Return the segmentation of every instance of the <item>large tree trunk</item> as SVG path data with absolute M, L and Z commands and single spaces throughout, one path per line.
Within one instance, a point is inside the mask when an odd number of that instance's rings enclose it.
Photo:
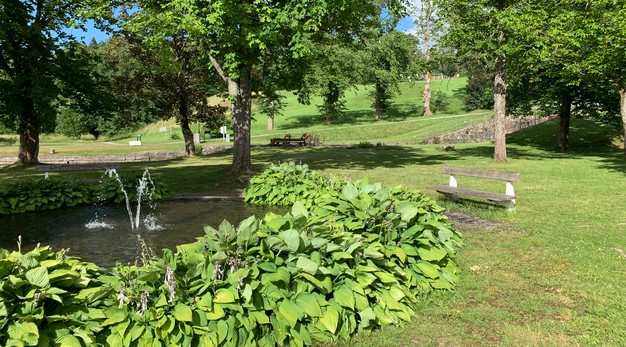
M 494 112 L 495 134 L 494 160 L 498 162 L 502 162 L 507 160 L 506 143 L 506 91 L 507 87 L 506 82 L 506 55 L 503 52 L 496 57 L 495 66 L 494 93 Z
M 39 125 L 32 97 L 32 88 L 24 88 L 21 100 L 22 106 L 22 110 L 19 116 L 19 125 L 20 143 L 18 157 L 19 162 L 23 164 L 29 164 L 38 163 L 39 143 Z
M 423 95 L 423 109 L 422 116 L 432 116 L 432 111 L 430 106 L 432 95 L 431 89 L 432 73 L 431 71 L 427 71 L 425 75 L 425 83 Z
M 626 160 L 626 89 L 623 85 L 619 87 L 620 101 L 620 113 L 622 121 L 622 123 L 624 131 L 624 148 L 623 146 L 624 152 L 624 157 Z
M 183 135 L 185 146 L 185 155 L 191 157 L 195 155 L 195 145 L 192 131 L 189 124 L 189 105 L 187 96 L 183 94 L 179 94 L 179 120 L 181 128 Z
M 560 123 L 558 141 L 558 146 L 560 150 L 567 150 L 569 145 L 569 133 L 571 114 L 571 106 L 572 100 L 570 95 L 568 94 L 562 96 L 559 115 Z
M 250 173 L 252 169 L 251 161 L 250 134 L 252 94 L 251 68 L 247 66 L 243 66 L 239 68 L 239 77 L 237 80 L 229 79 L 229 94 L 234 97 L 234 103 L 232 109 L 233 115 L 234 144 L 233 149 L 233 161 L 230 174 L 246 173 Z

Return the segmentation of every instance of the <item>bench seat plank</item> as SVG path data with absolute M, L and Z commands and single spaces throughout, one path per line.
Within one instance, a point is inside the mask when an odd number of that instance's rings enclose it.
M 429 186 L 428 188 L 444 194 L 461 195 L 468 196 L 472 196 L 485 199 L 490 201 L 499 202 L 504 202 L 514 200 L 516 197 L 513 195 L 509 195 L 497 193 L 483 191 L 465 188 L 454 187 L 443 185 L 436 186 Z
M 462 168 L 444 167 L 442 172 L 445 174 L 465 176 L 476 177 L 490 179 L 508 181 L 512 182 L 516 182 L 520 180 L 520 173 L 503 172 L 488 170 L 466 168 Z

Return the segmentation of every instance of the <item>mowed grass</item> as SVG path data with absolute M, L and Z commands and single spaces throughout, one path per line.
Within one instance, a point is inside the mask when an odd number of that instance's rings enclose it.
M 570 152 L 559 152 L 555 150 L 558 122 L 551 122 L 508 136 L 508 160 L 505 164 L 492 162 L 493 147 L 491 143 L 457 145 L 454 152 L 437 152 L 436 145 L 386 146 L 371 148 L 254 148 L 253 155 L 255 170 L 260 171 L 272 162 L 291 160 L 306 163 L 321 174 L 359 179 L 367 176 L 370 181 L 419 189 L 438 199 L 439 195 L 424 188 L 433 184 L 446 184 L 448 177 L 440 173 L 443 166 L 473 167 L 521 173 L 521 181 L 516 184 L 517 211 L 510 213 L 501 208 L 479 203 L 440 201 L 447 208 L 488 219 L 496 227 L 462 226 L 466 245 L 460 252 L 458 262 L 463 270 L 457 290 L 428 296 L 416 307 L 417 317 L 403 326 L 388 326 L 372 333 L 359 334 L 350 342 L 338 342 L 332 346 L 533 346 L 623 346 L 626 339 L 626 165 L 619 147 L 615 143 L 615 129 L 575 118 L 572 124 Z M 138 171 L 149 168 L 154 177 L 166 183 L 175 194 L 241 192 L 248 177 L 234 177 L 227 174 L 232 153 L 225 152 L 211 156 L 154 163 L 123 164 L 121 171 Z M 33 176 L 33 168 L 12 167 L 0 169 L 0 182 L 20 175 Z M 460 178 L 460 184 L 503 191 L 504 183 L 481 180 L 471 181 Z
M 442 134 L 485 121 L 492 117 L 492 112 L 479 111 L 470 113 L 464 112 L 461 98 L 466 82 L 465 77 L 445 80 L 434 80 L 432 90 L 445 96 L 447 108 L 438 110 L 433 117 L 420 117 L 422 110 L 421 94 L 423 87 L 423 82 L 401 84 L 400 92 L 393 100 L 392 105 L 381 121 L 376 122 L 369 95 L 371 86 L 360 86 L 346 92 L 346 115 L 329 125 L 325 123 L 316 106 L 322 102 L 319 97 L 313 97 L 309 105 L 299 104 L 292 92 L 284 92 L 285 107 L 281 115 L 276 116 L 275 131 L 267 131 L 267 116 L 258 112 L 257 104 L 253 106 L 253 121 L 251 126 L 252 144 L 268 144 L 272 137 L 283 137 L 287 134 L 298 137 L 305 133 L 317 135 L 324 144 L 339 144 L 367 142 L 394 142 L 416 144 L 429 137 Z M 179 125 L 173 119 L 150 124 L 129 134 L 109 138 L 101 137 L 98 141 L 94 141 L 92 135 L 85 135 L 79 140 L 69 139 L 61 135 L 45 134 L 41 135 L 40 157 L 46 157 L 53 148 L 57 155 L 91 155 L 160 152 L 184 152 L 184 145 Z M 0 156 L 16 156 L 18 149 L 17 136 L 0 135 Z M 204 146 L 226 146 L 220 135 L 214 136 L 203 143 Z M 141 134 L 142 146 L 129 146 L 127 142 L 137 139 L 137 134 Z M 193 123 L 191 127 L 193 132 L 200 132 L 204 141 L 204 129 Z M 213 99 L 214 103 L 228 104 L 224 100 Z

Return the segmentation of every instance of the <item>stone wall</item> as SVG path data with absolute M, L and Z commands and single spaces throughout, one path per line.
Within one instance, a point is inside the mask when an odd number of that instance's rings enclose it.
M 181 158 L 185 156 L 184 150 L 180 152 L 154 152 L 138 153 L 114 155 L 99 155 L 95 156 L 81 155 L 72 156 L 48 154 L 39 156 L 39 162 L 43 164 L 74 164 L 97 163 L 104 163 L 117 162 L 121 163 L 128 162 L 145 162 L 167 160 Z M 233 146 L 212 146 L 202 145 L 202 152 L 204 156 L 231 148 Z M 17 162 L 17 157 L 0 157 L 0 165 L 9 165 Z
M 428 144 L 450 144 L 471 143 L 486 142 L 494 139 L 494 130 L 495 126 L 494 119 L 486 122 L 481 123 L 446 134 L 431 137 L 423 139 L 423 143 Z M 542 117 L 536 116 L 531 116 L 529 117 L 516 118 L 510 117 L 506 117 L 506 133 L 508 134 L 540 124 L 552 119 L 558 118 L 558 116 L 546 116 Z

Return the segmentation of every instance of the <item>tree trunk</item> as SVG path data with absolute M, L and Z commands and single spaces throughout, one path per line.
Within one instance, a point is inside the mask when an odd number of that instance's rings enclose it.
M 623 85 L 619 87 L 620 101 L 620 113 L 622 121 L 622 123 L 624 131 L 624 148 L 623 146 L 624 152 L 624 157 L 626 160 L 626 89 Z
M 381 103 L 378 97 L 378 95 L 375 100 L 375 117 L 376 121 L 380 121 L 382 118 L 382 110 Z
M 187 97 L 182 96 L 179 101 L 179 118 L 181 128 L 183 135 L 185 146 L 185 155 L 192 157 L 195 155 L 195 145 L 192 131 L 189 124 L 189 110 L 187 101 Z
M 232 109 L 233 113 L 234 146 L 233 147 L 233 161 L 230 174 L 247 173 L 251 173 L 252 169 L 251 161 L 250 134 L 252 96 L 251 66 L 241 66 L 239 69 L 239 78 L 236 80 L 230 79 L 228 83 L 229 90 L 229 94 L 234 97 L 234 101 Z
M 190 104 L 189 77 L 193 73 L 190 62 L 191 58 L 186 48 L 187 40 L 185 32 L 181 30 L 174 35 L 173 46 L 175 53 L 175 58 L 177 62 L 181 64 L 180 70 L 176 75 L 176 91 L 178 99 L 178 105 L 179 111 L 178 118 L 181 128 L 185 145 L 185 155 L 192 157 L 195 155 L 195 147 L 193 133 L 189 125 L 189 119 L 191 115 Z
M 558 140 L 558 146 L 560 150 L 567 150 L 569 145 L 569 133 L 571 114 L 571 106 L 572 100 L 570 95 L 567 94 L 562 97 L 561 102 L 559 116 L 560 122 L 560 126 Z
M 31 97 L 32 95 L 32 89 L 27 87 L 23 89 L 24 93 L 21 98 L 22 108 L 19 117 L 19 125 L 20 143 L 18 157 L 19 162 L 23 164 L 31 164 L 38 163 L 39 143 L 39 126 L 33 101 Z
M 507 160 L 506 143 L 506 91 L 507 87 L 506 82 L 506 55 L 502 53 L 496 57 L 495 66 L 494 93 L 494 115 L 495 131 L 494 135 L 495 139 L 494 154 L 494 160 L 497 162 L 502 162 Z
M 422 116 L 432 116 L 432 111 L 430 106 L 432 95 L 431 91 L 432 73 L 431 71 L 427 71 L 425 75 L 425 83 L 423 95 L 423 109 Z
M 274 129 L 274 115 L 275 117 L 274 110 L 275 105 L 274 101 L 271 101 L 270 104 L 270 109 L 268 115 L 267 131 L 273 131 Z

